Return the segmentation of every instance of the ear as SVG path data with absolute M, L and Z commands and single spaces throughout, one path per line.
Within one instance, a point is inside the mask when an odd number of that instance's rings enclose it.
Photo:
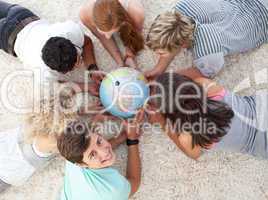
M 186 42 L 183 42 L 182 46 L 180 47 L 184 48 L 188 48 L 189 46 L 190 45 Z

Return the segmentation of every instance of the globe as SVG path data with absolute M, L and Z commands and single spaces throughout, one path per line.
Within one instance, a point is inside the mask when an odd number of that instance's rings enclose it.
M 137 110 L 142 107 L 145 103 L 149 96 L 149 86 L 147 85 L 147 81 L 143 74 L 135 69 L 126 67 L 122 67 L 117 69 L 106 75 L 106 76 L 101 83 L 100 90 L 100 99 L 102 103 L 108 112 L 115 116 L 122 118 L 128 118 L 133 117 Z

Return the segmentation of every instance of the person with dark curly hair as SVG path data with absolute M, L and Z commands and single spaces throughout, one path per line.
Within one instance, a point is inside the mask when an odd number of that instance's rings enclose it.
M 72 21 L 68 21 L 60 23 L 51 24 L 40 18 L 28 9 L 16 4 L 11 4 L 0 0 L 0 48 L 7 53 L 19 58 L 26 66 L 41 68 L 42 81 L 59 81 L 64 82 L 70 80 L 71 73 L 78 68 L 90 69 L 95 70 L 97 69 L 92 40 L 84 34 L 79 25 Z M 94 94 L 96 94 L 98 89 L 98 84 L 89 84 L 88 90 Z M 79 87 L 85 92 L 84 84 L 79 83 Z M 100 76 L 95 75 L 94 78 L 100 78 Z
M 194 75 L 182 76 L 179 71 L 164 73 L 157 77 L 154 88 L 152 92 L 153 97 L 148 106 L 147 113 L 148 121 L 153 124 L 158 124 L 179 149 L 189 157 L 193 159 L 198 159 L 203 153 L 208 151 L 217 152 L 217 151 L 246 154 L 264 159 L 268 159 L 268 126 L 267 122 L 268 114 L 268 96 L 267 89 L 257 90 L 255 94 L 247 96 L 241 96 L 227 89 L 210 79 L 204 78 L 201 74 L 198 78 Z

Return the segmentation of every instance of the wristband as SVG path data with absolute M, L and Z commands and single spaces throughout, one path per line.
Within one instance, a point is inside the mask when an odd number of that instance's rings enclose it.
M 139 140 L 137 139 L 134 140 L 128 139 L 126 141 L 127 146 L 138 145 L 139 144 Z

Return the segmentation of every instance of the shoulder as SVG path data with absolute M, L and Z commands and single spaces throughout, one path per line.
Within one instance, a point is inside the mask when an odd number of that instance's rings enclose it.
M 186 9 L 187 7 L 191 6 L 190 1 L 188 0 L 180 0 L 176 2 L 175 8 L 180 11 L 182 11 Z
M 197 13 L 198 15 L 197 9 L 200 9 L 200 2 L 196 2 L 195 0 L 180 0 L 176 3 L 175 8 L 176 10 L 187 16 L 192 17 L 196 16 Z
M 143 25 L 145 17 L 144 8 L 142 4 L 139 0 L 129 0 L 128 5 L 127 11 L 129 15 L 135 23 L 137 27 L 141 27 Z
M 199 58 L 203 56 L 220 52 L 223 52 L 223 48 L 221 44 L 221 38 L 220 33 L 214 25 L 215 24 L 198 24 L 197 22 L 194 35 L 194 39 L 193 48 L 195 58 Z
M 94 9 L 95 0 L 89 0 L 86 4 L 81 7 L 83 8 L 81 8 L 79 13 L 80 19 L 84 25 L 89 26 L 87 25 L 91 25 L 95 24 L 93 22 L 93 7 Z

